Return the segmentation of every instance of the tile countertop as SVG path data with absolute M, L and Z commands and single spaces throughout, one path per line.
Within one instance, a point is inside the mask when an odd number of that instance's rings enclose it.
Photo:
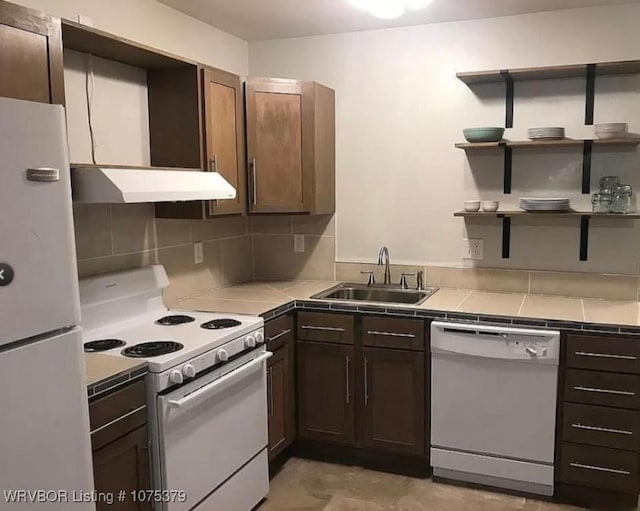
M 513 293 L 498 293 L 464 289 L 442 288 L 418 307 L 399 304 L 395 307 L 405 310 L 417 309 L 444 312 L 449 313 L 453 312 L 506 317 L 536 319 L 633 327 L 640 326 L 640 302 L 620 301 Z M 311 296 L 338 284 L 331 281 L 280 281 L 264 282 L 245 283 L 207 293 L 186 299 L 171 305 L 177 309 L 262 315 L 295 300 L 309 301 Z M 359 303 L 364 306 L 376 306 L 384 308 L 393 308 L 387 304 Z M 347 303 L 353 306 L 355 302 L 331 302 L 332 304 Z M 325 300 L 318 303 L 330 303 Z
M 146 374 L 147 370 L 147 366 L 146 362 L 135 359 L 129 359 L 96 353 L 85 353 L 85 365 L 86 381 L 89 398 L 111 389 L 127 381 L 132 380 Z

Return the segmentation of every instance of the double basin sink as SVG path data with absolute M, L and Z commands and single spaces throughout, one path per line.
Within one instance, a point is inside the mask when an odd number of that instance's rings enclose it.
M 440 288 L 426 288 L 422 290 L 406 289 L 400 288 L 402 287 L 373 285 L 369 286 L 360 284 L 343 283 L 310 297 L 314 299 L 332 301 L 344 301 L 367 302 L 395 304 L 420 305 L 436 292 Z

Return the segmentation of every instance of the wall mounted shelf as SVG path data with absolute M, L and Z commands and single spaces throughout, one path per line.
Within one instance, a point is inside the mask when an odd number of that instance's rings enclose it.
M 604 218 L 618 221 L 640 219 L 640 214 L 636 213 L 632 214 L 596 213 L 589 211 L 581 211 L 571 210 L 567 212 L 528 212 L 520 210 L 504 210 L 506 211 L 488 212 L 470 212 L 462 211 L 454 213 L 454 217 L 473 218 L 498 218 L 502 219 L 503 226 L 502 239 L 502 259 L 510 258 L 511 217 L 530 218 L 542 218 L 546 221 L 551 219 L 555 220 L 567 218 L 580 218 L 581 225 L 579 261 L 588 261 L 588 243 L 590 218 Z

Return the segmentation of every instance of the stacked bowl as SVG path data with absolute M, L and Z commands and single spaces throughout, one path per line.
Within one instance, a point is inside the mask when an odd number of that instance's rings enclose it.
M 626 138 L 628 131 L 628 124 L 623 122 L 615 122 L 611 123 L 596 124 L 594 129 L 596 137 L 599 139 L 617 139 Z
M 532 140 L 556 140 L 565 138 L 565 129 L 561 127 L 540 127 L 538 128 L 532 128 L 528 129 L 528 138 Z

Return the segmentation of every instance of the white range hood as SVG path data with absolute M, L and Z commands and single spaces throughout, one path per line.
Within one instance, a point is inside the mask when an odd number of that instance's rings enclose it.
M 194 170 L 169 168 L 165 169 L 118 166 L 86 165 L 75 165 L 71 167 L 72 177 L 73 201 L 80 203 L 131 203 L 234 199 L 237 191 L 219 173 Z

